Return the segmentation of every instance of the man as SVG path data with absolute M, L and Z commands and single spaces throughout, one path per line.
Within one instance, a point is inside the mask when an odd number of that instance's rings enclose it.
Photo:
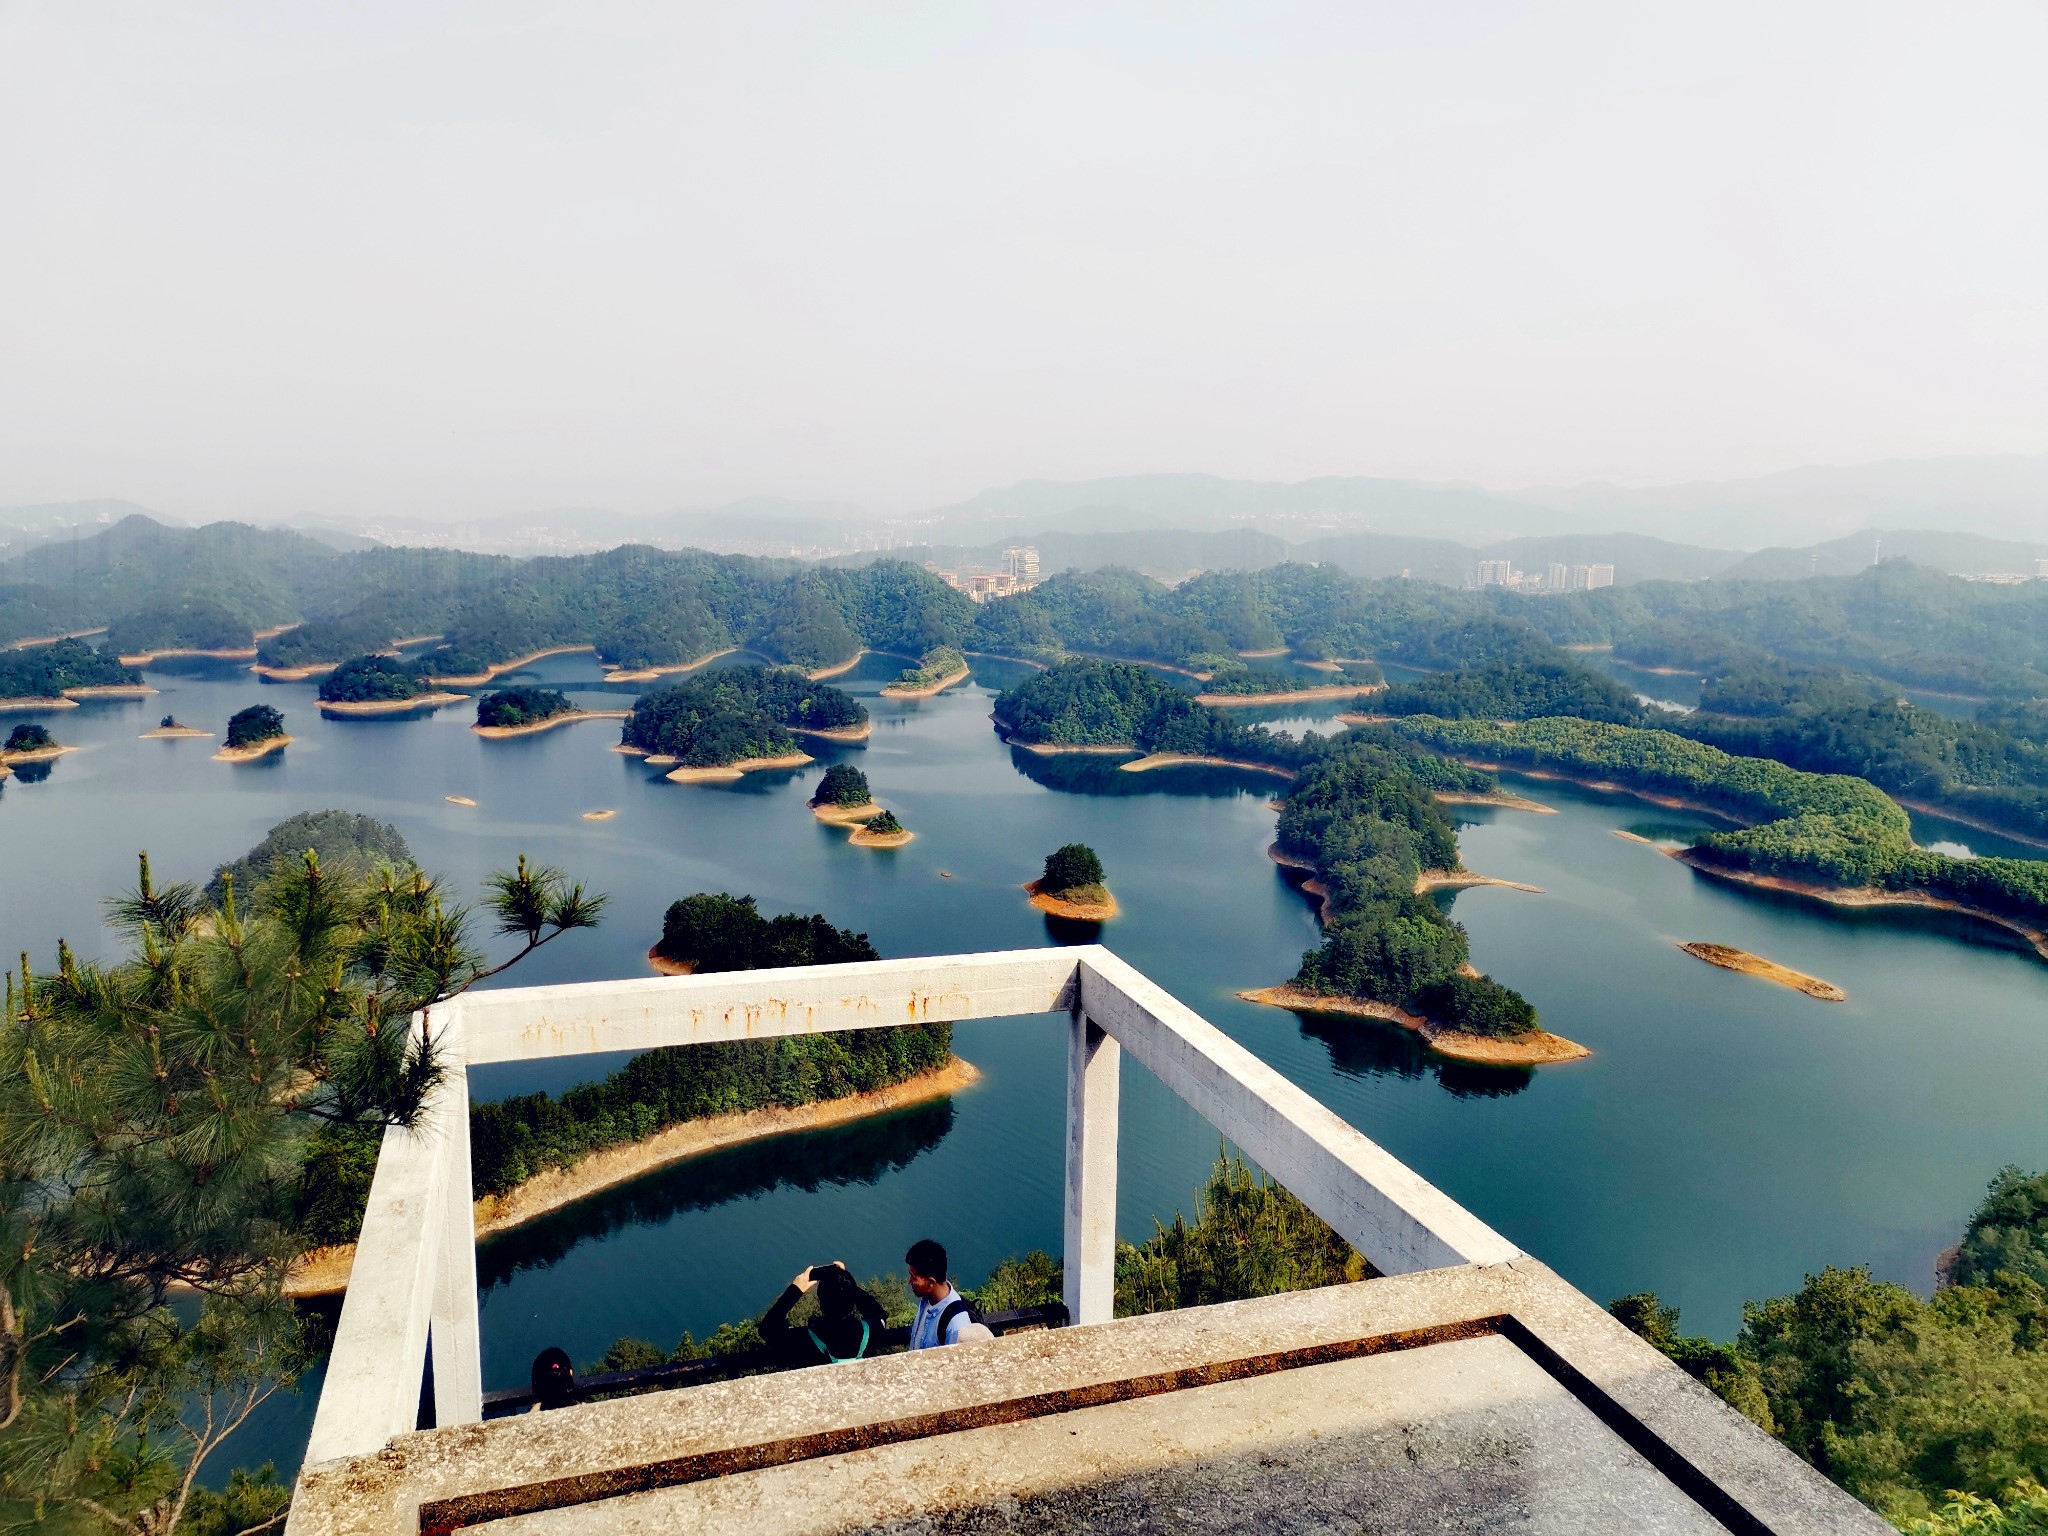
M 909 1287 L 919 1301 L 910 1331 L 907 1349 L 918 1350 L 962 1342 L 965 1338 L 983 1338 L 993 1336 L 974 1317 L 968 1303 L 947 1280 L 949 1265 L 946 1249 L 933 1239 L 921 1239 L 912 1245 L 906 1255 Z
M 828 1265 L 811 1267 L 799 1272 L 759 1323 L 759 1332 L 782 1368 L 841 1362 L 870 1355 L 886 1320 L 878 1301 L 855 1281 L 840 1260 Z M 807 1327 L 790 1327 L 788 1316 L 802 1296 L 816 1287 L 818 1294 L 818 1314 Z

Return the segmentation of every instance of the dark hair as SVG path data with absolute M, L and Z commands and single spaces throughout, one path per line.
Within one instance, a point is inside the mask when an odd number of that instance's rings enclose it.
M 847 1316 L 856 1310 L 856 1283 L 847 1271 L 836 1266 L 813 1268 L 811 1274 L 817 1285 L 819 1313 L 827 1319 Z
M 551 1346 L 542 1350 L 534 1359 L 530 1373 L 530 1388 L 544 1410 L 564 1406 L 575 1400 L 576 1388 L 574 1369 L 569 1356 L 559 1347 Z
M 949 1270 L 947 1250 L 933 1239 L 926 1238 L 913 1243 L 906 1254 L 906 1264 L 919 1274 L 935 1280 L 946 1280 Z

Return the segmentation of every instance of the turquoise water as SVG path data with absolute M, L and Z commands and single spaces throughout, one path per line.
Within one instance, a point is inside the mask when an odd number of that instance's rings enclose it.
M 613 895 L 605 928 L 555 944 L 513 974 L 520 984 L 640 974 L 667 902 L 704 888 L 756 894 L 765 910 L 821 910 L 894 956 L 1055 942 L 1019 889 L 1049 847 L 1079 839 L 1099 849 L 1125 912 L 1103 940 L 1518 1243 L 1598 1298 L 1652 1287 L 1683 1307 L 1687 1327 L 1727 1336 L 1745 1298 L 1780 1293 L 1824 1263 L 1861 1263 L 1919 1288 L 1998 1165 L 2048 1163 L 2039 1089 L 2048 1076 L 2048 968 L 1969 923 L 1919 915 L 1850 915 L 1718 887 L 1614 830 L 1681 835 L 1699 820 L 1549 783 L 1511 782 L 1557 815 L 1462 808 L 1464 856 L 1474 870 L 1541 886 L 1543 894 L 1477 888 L 1454 898 L 1478 965 L 1532 997 L 1548 1026 L 1593 1048 L 1592 1060 L 1523 1074 L 1433 1062 L 1405 1034 L 1361 1022 L 1312 1022 L 1236 1000 L 1235 989 L 1284 980 L 1316 935 L 1310 910 L 1267 862 L 1273 779 L 1205 768 L 1125 775 L 1100 758 L 1037 758 L 1003 748 L 986 722 L 992 692 L 1023 671 L 978 660 L 973 683 L 912 703 L 874 697 L 901 662 L 872 657 L 843 680 L 877 716 L 870 743 L 819 754 L 856 761 L 918 838 L 902 851 L 857 850 L 803 807 L 818 768 L 684 787 L 608 749 L 616 727 L 594 723 L 495 744 L 470 733 L 467 708 L 398 721 L 318 719 L 308 685 L 263 686 L 236 672 L 157 677 L 161 698 L 44 716 L 63 739 L 85 745 L 41 781 L 0 788 L 0 909 L 9 949 L 108 951 L 97 903 L 132 879 L 134 850 L 149 848 L 161 876 L 200 878 L 292 811 L 333 805 L 386 817 L 461 890 L 525 851 Z M 941 1236 L 969 1281 L 1011 1252 L 1058 1245 L 1063 1055 L 1054 1020 L 962 1025 L 956 1048 L 986 1075 L 953 1101 L 838 1130 L 740 1149 L 673 1168 L 485 1246 L 480 1255 L 486 1384 L 512 1385 L 547 1342 L 586 1360 L 624 1333 L 662 1342 L 761 1310 L 800 1265 L 841 1257 L 862 1274 L 893 1268 L 913 1236 Z M 1209 1128 L 1134 1067 L 1124 1086 L 1119 1222 L 1130 1239 L 1187 1204 L 1219 1146 Z M 280 757 L 236 768 L 211 762 L 207 743 L 136 740 L 165 711 L 207 728 L 259 698 L 280 706 L 297 741 Z M 1675 948 L 1691 939 L 1730 943 L 1841 984 L 1851 1000 L 1835 1006 L 1701 964 Z M 276 1403 L 236 1448 L 241 1460 L 297 1455 L 311 1393 Z M 591 1058 L 477 1072 L 479 1095 L 560 1087 L 612 1064 Z M 591 704 L 611 704 L 586 656 L 533 669 Z M 1257 713 L 1296 725 L 1320 718 L 1278 705 Z M 1995 841 L 1926 823 L 1921 836 Z

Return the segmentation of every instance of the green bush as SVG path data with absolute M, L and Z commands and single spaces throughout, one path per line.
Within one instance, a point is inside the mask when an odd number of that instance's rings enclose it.
M 866 776 L 862 770 L 852 765 L 840 763 L 828 766 L 813 797 L 813 803 L 823 806 L 857 807 L 872 803 L 872 793 Z
M 224 745 L 231 749 L 251 746 L 284 735 L 283 717 L 275 708 L 265 705 L 254 705 L 237 712 L 228 722 Z
M 48 750 L 57 744 L 45 726 L 35 723 L 22 723 L 14 726 L 7 736 L 3 750 L 8 753 L 36 752 Z
M 1042 893 L 1055 896 L 1075 888 L 1104 885 L 1106 877 L 1099 856 L 1087 844 L 1066 844 L 1046 856 L 1039 887 Z

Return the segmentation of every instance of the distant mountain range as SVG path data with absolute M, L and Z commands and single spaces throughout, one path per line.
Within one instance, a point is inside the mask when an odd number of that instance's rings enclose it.
M 1474 574 L 1479 558 L 1508 558 L 1524 569 L 1559 563 L 1614 563 L 1618 581 L 1746 576 L 1780 579 L 1853 572 L 1880 556 L 1902 556 L 1958 574 L 2033 573 L 2035 559 L 2048 555 L 2048 455 L 2007 455 L 1809 467 L 1751 479 L 1638 488 L 1596 484 L 1499 492 L 1468 484 L 1329 476 L 1292 483 L 1248 481 L 1196 474 L 1139 475 L 1071 482 L 1026 481 L 913 515 L 887 518 L 852 503 L 760 497 L 655 515 L 627 516 L 599 508 L 565 508 L 463 522 L 277 519 L 338 550 L 374 543 L 447 547 L 515 555 L 588 552 L 632 542 L 750 554 L 864 559 L 885 551 L 952 565 L 993 562 L 1008 542 L 1035 541 L 1046 566 L 1127 564 L 1160 576 L 1285 559 L 1326 559 L 1366 575 L 1409 573 L 1455 584 Z M 47 542 L 82 537 L 143 508 L 119 500 L 0 508 L 0 560 Z M 179 519 L 148 513 L 161 524 L 182 526 Z

